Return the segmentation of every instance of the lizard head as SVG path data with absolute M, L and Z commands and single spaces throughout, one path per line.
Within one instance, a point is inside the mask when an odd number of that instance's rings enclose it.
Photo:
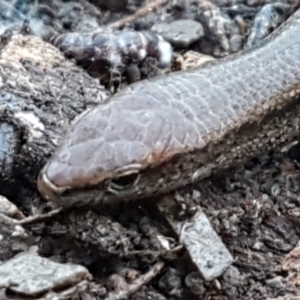
M 45 198 L 56 202 L 63 206 L 76 206 L 97 204 L 105 202 L 132 200 L 160 193 L 166 190 L 168 184 L 178 184 L 178 170 L 173 158 L 183 149 L 190 136 L 198 136 L 193 120 L 187 122 L 186 118 L 175 109 L 170 108 L 166 109 L 167 101 L 156 101 L 155 96 L 155 90 L 151 96 L 143 91 L 143 84 L 137 83 L 137 88 L 130 87 L 117 94 L 108 102 L 85 112 L 74 121 L 61 143 L 40 173 L 38 179 L 38 189 Z M 189 131 L 189 137 L 185 137 Z

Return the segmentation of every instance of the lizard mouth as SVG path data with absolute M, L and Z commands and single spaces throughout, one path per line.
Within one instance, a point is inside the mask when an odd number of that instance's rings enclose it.
M 37 184 L 37 186 L 38 190 L 43 197 L 47 200 L 59 203 L 59 201 L 60 195 L 68 188 L 60 188 L 56 186 L 50 181 L 45 172 L 45 167 L 40 173 L 38 177 Z

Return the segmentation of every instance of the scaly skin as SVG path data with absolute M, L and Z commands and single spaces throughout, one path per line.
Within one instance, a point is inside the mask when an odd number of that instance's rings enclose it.
M 64 206 L 97 205 L 101 203 L 132 200 L 165 193 L 199 180 L 219 171 L 244 162 L 248 158 L 271 149 L 281 149 L 296 142 L 300 124 L 299 116 L 300 110 L 300 12 L 298 11 L 260 47 L 223 59 L 204 68 L 170 74 L 133 84 L 115 95 L 105 104 L 94 108 L 77 118 L 61 144 L 40 174 L 38 181 L 38 188 L 43 196 Z

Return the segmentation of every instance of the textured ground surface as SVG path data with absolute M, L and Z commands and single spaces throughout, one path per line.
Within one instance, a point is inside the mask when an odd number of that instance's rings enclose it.
M 7 278 L 7 267 L 16 262 L 11 260 L 16 254 L 28 251 L 62 264 L 72 263 L 88 268 L 74 267 L 67 270 L 76 270 L 63 287 L 55 285 L 55 278 L 46 277 L 52 268 L 60 267 L 50 263 L 45 265 L 49 272 L 33 278 L 36 285 L 41 281 L 39 294 L 31 294 L 35 299 L 123 299 L 149 299 L 293 299 L 299 299 L 299 231 L 300 199 L 299 193 L 300 175 L 298 157 L 299 149 L 293 149 L 287 154 L 269 153 L 251 160 L 241 168 L 178 191 L 168 196 L 176 200 L 178 209 L 173 213 L 179 221 L 192 216 L 195 207 L 202 207 L 212 225 L 236 260 L 225 274 L 213 282 L 204 282 L 163 215 L 155 205 L 160 199 L 149 199 L 139 203 L 121 204 L 117 207 L 101 208 L 97 212 L 80 209 L 63 212 L 46 220 L 21 226 L 17 221 L 27 216 L 37 215 L 49 211 L 53 206 L 41 199 L 34 187 L 37 173 L 60 141 L 66 128 L 75 117 L 87 108 L 103 102 L 113 89 L 105 89 L 89 68 L 85 70 L 63 56 L 59 50 L 37 37 L 21 34 L 17 28 L 15 33 L 1 38 L 0 75 L 0 113 L 0 193 L 19 208 L 15 208 L 0 198 L 0 261 L 0 299 L 27 299 L 21 287 L 16 287 L 27 280 L 21 277 L 8 282 L 1 278 Z M 149 29 L 158 22 L 187 18 L 201 23 L 205 34 L 200 40 L 195 41 L 195 35 L 183 39 L 180 47 L 175 51 L 172 69 L 187 69 L 212 58 L 186 50 L 198 51 L 218 57 L 239 51 L 246 44 L 254 18 L 261 7 L 268 3 L 252 1 L 224 3 L 220 1 L 208 2 L 168 1 L 159 5 L 157 10 L 131 22 L 132 27 Z M 133 14 L 146 3 L 136 0 L 116 1 L 81 1 L 77 3 L 58 1 L 45 2 L 49 5 L 36 7 L 29 12 L 32 20 L 41 20 L 60 33 L 71 31 L 82 32 L 95 29 L 102 24 L 111 24 Z M 2 15 L 2 28 L 22 23 L 22 15 L 15 17 L 16 12 Z M 149 63 L 140 64 L 142 77 L 153 76 L 159 71 Z M 0 1 L 1 5 L 14 4 L 24 16 L 32 6 L 16 1 Z M 24 270 L 41 270 L 36 266 L 43 265 L 42 259 L 33 260 L 38 265 L 27 266 L 28 261 L 24 259 Z M 280 6 L 278 19 L 288 11 L 288 7 Z M 168 33 L 176 32 L 175 27 L 165 27 Z M 44 286 L 51 287 L 52 291 L 44 294 Z M 122 85 L 126 85 L 126 76 L 121 78 Z M 32 289 L 26 286 L 26 293 Z M 93 277 L 87 274 L 87 269 Z

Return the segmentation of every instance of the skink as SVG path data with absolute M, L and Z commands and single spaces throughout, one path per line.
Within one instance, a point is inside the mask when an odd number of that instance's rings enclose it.
M 228 167 L 243 163 L 246 159 L 272 149 L 280 149 L 297 142 L 300 122 L 300 12 L 298 11 L 259 47 L 221 60 L 202 68 L 170 74 L 139 82 L 129 86 L 110 98 L 108 102 L 85 112 L 75 120 L 62 142 L 41 172 L 38 179 L 38 189 L 43 196 L 64 206 L 96 205 L 118 201 L 134 200 L 166 193 L 209 176 Z

